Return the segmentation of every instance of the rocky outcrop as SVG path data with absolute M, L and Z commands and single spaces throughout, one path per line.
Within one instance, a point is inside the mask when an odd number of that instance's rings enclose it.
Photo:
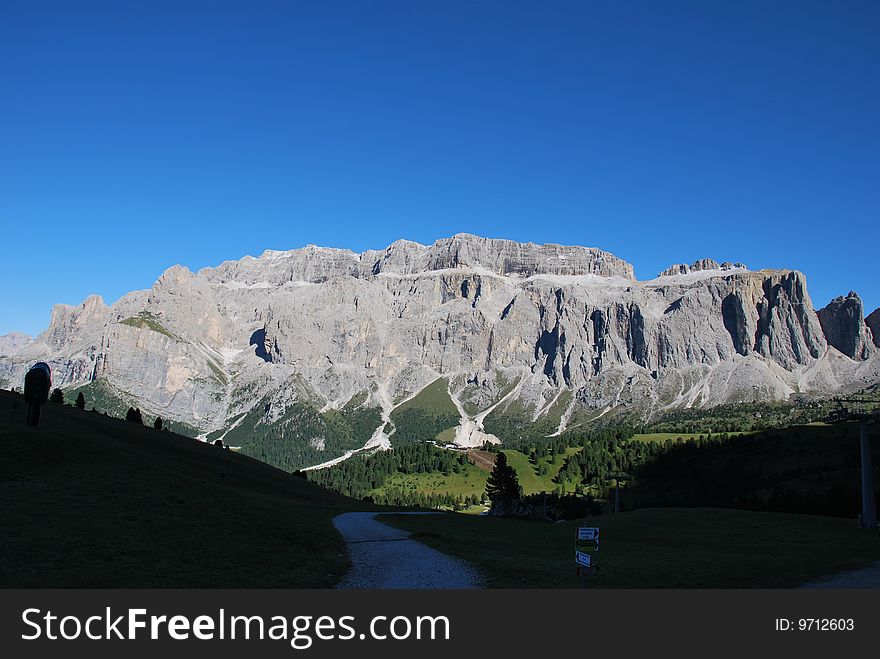
M 805 278 L 799 271 L 773 272 L 761 282 L 761 292 L 753 296 L 757 313 L 755 341 L 755 351 L 778 362 L 789 370 L 796 364 L 805 366 L 812 359 L 818 358 L 825 348 L 826 343 L 807 292 Z
M 829 344 L 851 359 L 862 361 L 868 359 L 874 349 L 868 328 L 865 322 L 863 304 L 860 297 L 856 293 L 851 291 L 847 296 L 841 296 L 834 299 L 825 307 L 819 310 L 818 317 L 825 336 Z
M 409 241 L 398 241 L 382 252 L 368 252 L 361 256 L 371 274 L 388 273 L 408 275 L 446 269 L 468 268 L 487 271 L 493 274 L 527 277 L 540 274 L 572 275 L 594 275 L 606 277 L 618 276 L 630 280 L 634 279 L 632 266 L 611 254 L 594 248 L 549 244 L 543 245 L 477 237 L 469 234 L 459 234 L 447 239 L 440 239 L 429 248 Z
M 880 308 L 875 310 L 865 318 L 865 323 L 871 332 L 873 344 L 880 349 Z
M 12 332 L 0 337 L 0 356 L 13 354 L 21 350 L 29 345 L 33 342 L 33 338 L 20 332 Z
M 53 307 L 49 327 L 37 339 L 56 349 L 76 342 L 86 335 L 97 333 L 108 319 L 109 310 L 100 296 L 92 294 L 76 307 L 59 303 Z
M 598 249 L 577 246 L 543 245 L 477 237 L 469 234 L 459 234 L 450 238 L 440 240 L 429 246 L 401 239 L 383 250 L 370 250 L 360 254 L 347 250 L 311 246 L 289 251 L 266 251 L 259 258 L 247 257 L 239 261 L 226 262 L 215 268 L 207 268 L 198 273 L 211 281 L 229 285 L 234 288 L 243 286 L 264 287 L 303 283 L 321 283 L 340 276 L 369 279 L 382 275 L 410 276 L 451 269 L 470 269 L 496 275 L 526 277 L 544 274 L 577 276 L 588 275 L 634 279 L 632 266 L 618 257 Z
M 734 263 L 728 262 L 719 263 L 712 259 L 701 259 L 690 265 L 684 264 L 674 264 L 659 274 L 658 277 L 664 277 L 688 274 L 695 272 L 711 271 L 714 270 L 727 271 L 737 269 L 746 269 L 745 265 L 738 262 Z

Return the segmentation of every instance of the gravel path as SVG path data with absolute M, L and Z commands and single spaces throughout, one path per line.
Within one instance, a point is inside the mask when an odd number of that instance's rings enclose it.
M 832 577 L 807 583 L 801 586 L 804 588 L 880 588 L 880 561 L 867 567 L 856 570 L 841 573 Z
M 482 588 L 480 576 L 470 565 L 409 538 L 410 533 L 389 526 L 376 520 L 377 513 L 352 512 L 341 514 L 333 519 L 333 523 L 346 542 L 353 567 L 337 587 L 360 589 L 443 589 Z M 410 513 L 400 514 L 443 514 L 439 513 Z

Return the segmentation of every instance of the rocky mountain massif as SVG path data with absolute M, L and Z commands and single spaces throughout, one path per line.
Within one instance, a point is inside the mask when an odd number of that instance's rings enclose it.
M 466 445 L 502 440 L 514 428 L 556 435 L 624 412 L 648 417 L 668 409 L 746 401 L 786 400 L 795 394 L 822 396 L 859 389 L 880 381 L 880 309 L 865 317 L 861 300 L 854 292 L 815 312 L 802 273 L 790 270 L 751 271 L 741 264 L 702 260 L 692 265 L 674 265 L 650 281 L 636 281 L 630 264 L 602 250 L 575 246 L 524 244 L 460 234 L 428 246 L 401 240 L 382 250 L 361 253 L 311 246 L 289 251 L 270 251 L 193 273 L 181 266 L 170 267 L 149 290 L 131 292 L 110 306 L 94 295 L 78 306 L 55 305 L 48 329 L 33 341 L 21 336 L 0 339 L 0 386 L 20 386 L 25 370 L 37 359 L 51 363 L 57 386 L 82 390 L 98 405 L 137 403 L 145 410 L 189 426 L 204 439 L 223 437 L 251 454 L 291 469 L 325 462 L 362 447 L 435 439 Z

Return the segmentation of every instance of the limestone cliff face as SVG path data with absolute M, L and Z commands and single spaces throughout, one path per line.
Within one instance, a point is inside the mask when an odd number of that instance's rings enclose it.
M 33 338 L 20 332 L 12 332 L 0 337 L 0 356 L 7 355 L 11 355 L 25 348 L 33 342 Z
M 611 254 L 597 249 L 575 246 L 543 245 L 477 237 L 467 234 L 459 234 L 451 238 L 439 240 L 429 248 L 409 241 L 398 241 L 382 252 L 367 251 L 362 258 L 372 274 L 389 273 L 408 275 L 440 270 L 468 268 L 500 275 L 532 276 L 540 274 L 617 276 L 633 280 L 633 266 Z
M 87 298 L 80 305 L 75 307 L 68 305 L 58 304 L 53 307 L 49 328 L 37 338 L 56 350 L 72 343 L 98 330 L 106 322 L 109 310 L 100 296 L 92 295 Z
M 460 417 L 456 441 L 479 444 L 487 438 L 483 423 L 488 415 L 518 414 L 530 422 L 546 422 L 556 433 L 614 410 L 627 409 L 650 415 L 666 408 L 754 400 L 781 400 L 795 393 L 829 395 L 879 382 L 877 311 L 865 320 L 858 297 L 840 298 L 816 314 L 802 273 L 789 270 L 751 271 L 741 264 L 701 260 L 689 266 L 673 266 L 652 281 L 636 281 L 630 264 L 602 250 L 572 246 L 523 244 L 462 234 L 427 245 L 406 241 L 363 253 L 312 246 L 232 261 L 194 273 L 180 266 L 169 268 L 148 291 L 133 291 L 109 307 L 94 296 L 78 307 L 56 306 L 49 328 L 34 341 L 0 360 L 0 382 L 15 383 L 35 359 L 50 361 L 58 384 L 65 386 L 100 379 L 143 402 L 144 408 L 209 431 L 234 425 L 249 413 L 269 425 L 297 402 L 325 411 L 355 404 L 382 410 L 382 422 L 371 441 L 381 446 L 395 430 L 390 416 L 395 407 L 441 377 Z
M 876 309 L 865 318 L 865 323 L 869 329 L 872 335 L 872 339 L 874 346 L 880 348 L 880 308 Z
M 311 246 L 289 251 L 266 251 L 259 258 L 247 257 L 239 261 L 226 262 L 215 268 L 207 268 L 199 273 L 216 282 L 255 286 L 263 285 L 277 286 L 292 282 L 321 283 L 340 275 L 367 280 L 383 274 L 416 275 L 449 269 L 470 269 L 491 274 L 527 276 L 542 274 L 616 276 L 633 280 L 633 270 L 631 265 L 609 253 L 596 249 L 576 246 L 540 245 L 459 234 L 427 246 L 407 240 L 398 240 L 384 250 L 371 250 L 360 254 L 347 250 Z
M 727 262 L 719 263 L 715 260 L 706 258 L 697 261 L 690 265 L 684 264 L 676 264 L 671 266 L 659 274 L 659 276 L 673 276 L 677 275 L 716 270 L 726 271 L 736 269 L 746 269 L 746 266 L 739 262 L 735 263 Z
M 834 299 L 825 307 L 818 312 L 818 317 L 822 328 L 829 343 L 841 352 L 852 359 L 863 361 L 869 358 L 874 351 L 874 346 L 872 340 L 871 331 L 865 321 L 863 305 L 860 297 L 856 293 L 851 291 L 847 296 L 841 296 Z

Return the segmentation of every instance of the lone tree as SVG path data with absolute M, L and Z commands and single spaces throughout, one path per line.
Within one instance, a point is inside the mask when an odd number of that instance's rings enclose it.
M 159 416 L 157 416 L 154 422 L 153 427 L 158 430 L 162 430 L 163 428 L 163 419 Z
M 59 388 L 55 388 L 52 392 L 49 400 L 54 403 L 63 404 L 64 402 L 64 398 L 62 390 Z
M 487 481 L 486 493 L 491 501 L 493 512 L 502 515 L 507 514 L 519 502 L 521 495 L 520 488 L 515 470 L 507 462 L 507 458 L 505 452 L 499 452 Z
M 83 393 L 79 392 L 78 396 L 77 396 L 75 404 L 76 408 L 80 410 L 84 410 L 85 406 L 85 401 Z
M 126 420 L 143 425 L 143 418 L 141 413 L 139 409 L 130 407 L 126 414 Z

